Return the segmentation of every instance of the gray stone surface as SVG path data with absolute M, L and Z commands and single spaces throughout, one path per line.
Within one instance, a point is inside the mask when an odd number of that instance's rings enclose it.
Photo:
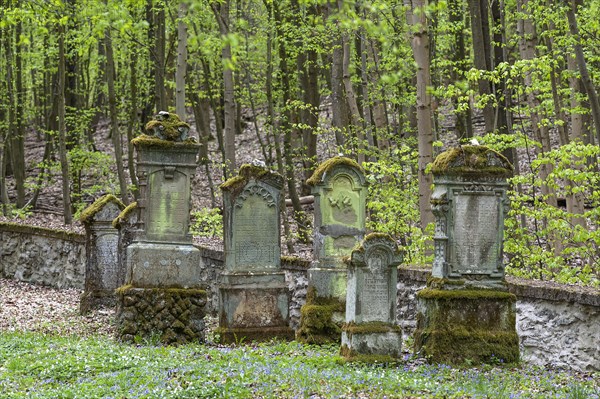
M 64 289 L 71 288 L 83 289 L 84 285 L 86 259 L 85 236 L 33 227 L 0 223 L 0 277 L 12 279 Z

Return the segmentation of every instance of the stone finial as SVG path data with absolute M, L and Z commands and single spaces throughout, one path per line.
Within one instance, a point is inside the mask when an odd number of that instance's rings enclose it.
M 153 117 L 155 119 L 148 122 L 145 128 L 147 135 L 158 138 L 162 140 L 175 141 L 183 141 L 187 139 L 190 127 L 188 124 L 182 121 L 177 114 L 165 111 L 161 111 Z
M 475 176 L 488 175 L 500 177 L 511 177 L 513 173 L 513 167 L 507 159 L 501 154 L 485 146 L 477 145 L 465 145 L 460 147 L 452 148 L 438 155 L 432 165 L 431 171 L 435 175 L 460 175 Z

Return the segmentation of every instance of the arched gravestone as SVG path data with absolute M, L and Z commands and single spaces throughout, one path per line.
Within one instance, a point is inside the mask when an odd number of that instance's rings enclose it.
M 104 306 L 114 306 L 116 302 L 115 290 L 123 284 L 124 278 L 124 270 L 119 263 L 117 251 L 118 243 L 118 232 L 112 225 L 112 221 L 125 207 L 123 203 L 114 196 L 109 194 L 100 198 L 82 212 L 80 219 L 84 225 L 86 233 L 86 268 L 84 290 L 80 300 L 80 312 L 84 314 L 91 310 Z
M 504 276 L 503 251 L 504 218 L 509 206 L 506 192 L 508 188 L 507 178 L 512 176 L 512 166 L 504 156 L 484 146 L 463 146 L 448 150 L 437 157 L 432 166 L 435 187 L 431 197 L 431 201 L 436 224 L 434 238 L 434 260 L 431 278 L 426 288 L 417 294 L 417 329 L 415 333 L 415 350 L 436 362 L 460 363 L 466 360 L 481 362 L 500 359 L 507 362 L 517 361 L 519 356 L 518 338 L 515 326 L 515 309 L 516 297 L 508 292 Z
M 125 285 L 118 290 L 119 300 L 117 311 L 118 334 L 124 341 L 132 341 L 135 336 L 150 337 L 158 333 L 163 344 L 182 343 L 202 340 L 204 335 L 204 307 L 207 296 L 200 283 L 200 251 L 192 245 L 192 238 L 189 232 L 189 216 L 191 205 L 191 181 L 196 169 L 196 159 L 200 144 L 186 137 L 190 126 L 180 120 L 177 115 L 161 111 L 146 127 L 147 134 L 132 140 L 137 156 L 137 171 L 140 195 L 137 206 L 133 211 L 137 213 L 137 224 L 131 244 L 126 248 L 127 271 Z
M 342 343 L 341 354 L 351 360 L 358 357 L 366 361 L 370 356 L 375 355 L 374 359 L 382 360 L 382 356 L 393 358 L 400 357 L 402 346 L 402 333 L 400 328 L 396 323 L 397 267 L 402 262 L 402 257 L 394 240 L 388 234 L 372 233 L 365 238 L 359 247 L 352 251 L 348 269 L 348 282 L 346 306 L 346 322 L 342 327 Z
M 243 339 L 247 341 L 255 340 L 259 341 L 274 338 L 293 339 L 295 333 L 289 326 L 289 292 L 285 283 L 285 274 L 280 268 L 280 206 L 283 177 L 276 173 L 260 167 L 247 164 L 241 167 L 239 175 L 222 184 L 224 207 L 224 232 L 225 270 L 222 274 L 219 289 L 219 333 L 222 342 L 231 343 Z
M 340 342 L 340 325 L 344 322 L 347 276 L 347 267 L 342 258 L 350 255 L 352 250 L 365 235 L 366 194 L 366 184 L 363 169 L 353 160 L 343 157 L 334 157 L 322 163 L 307 182 L 312 188 L 312 192 L 315 198 L 314 225 L 314 260 L 309 270 L 309 290 L 306 303 L 301 310 L 300 327 L 296 335 L 299 340 L 310 343 Z

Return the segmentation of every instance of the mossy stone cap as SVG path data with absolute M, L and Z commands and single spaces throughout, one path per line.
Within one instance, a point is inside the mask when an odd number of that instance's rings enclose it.
M 499 153 L 485 146 L 475 145 L 464 145 L 464 146 L 452 148 L 438 155 L 432 165 L 432 173 L 435 175 L 464 175 L 510 177 L 513 175 L 513 167 L 506 157 Z
M 348 167 L 354 168 L 358 170 L 364 175 L 364 169 L 355 161 L 349 158 L 342 156 L 336 156 L 325 161 L 319 165 L 312 175 L 306 182 L 309 186 L 314 186 L 320 183 L 324 177 L 327 172 L 331 170 L 335 167 L 339 165 L 344 165 Z
M 97 200 L 83 211 L 80 216 L 80 221 L 83 223 L 89 223 L 93 221 L 93 217 L 104 208 L 104 206 L 111 202 L 116 204 L 119 209 L 122 210 L 126 207 L 118 198 L 111 194 L 107 194 Z
M 274 186 L 278 188 L 283 188 L 284 179 L 280 174 L 264 167 L 251 164 L 243 164 L 240 168 L 238 176 L 233 177 L 221 184 L 220 188 L 225 191 L 235 191 L 245 186 L 251 179 L 262 180 L 267 180 Z

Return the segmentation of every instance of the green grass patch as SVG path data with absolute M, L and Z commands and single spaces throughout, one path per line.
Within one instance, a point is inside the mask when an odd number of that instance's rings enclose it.
M 526 366 L 515 368 L 492 366 L 463 369 L 440 365 L 424 365 L 404 360 L 392 365 L 344 364 L 338 354 L 339 346 L 311 346 L 295 342 L 225 347 L 194 345 L 171 347 L 121 344 L 104 337 L 81 338 L 29 333 L 6 333 L 0 335 L 0 398 L 303 398 L 341 398 L 364 397 L 415 398 L 555 398 L 598 398 L 600 391 L 599 374 L 581 375 Z

